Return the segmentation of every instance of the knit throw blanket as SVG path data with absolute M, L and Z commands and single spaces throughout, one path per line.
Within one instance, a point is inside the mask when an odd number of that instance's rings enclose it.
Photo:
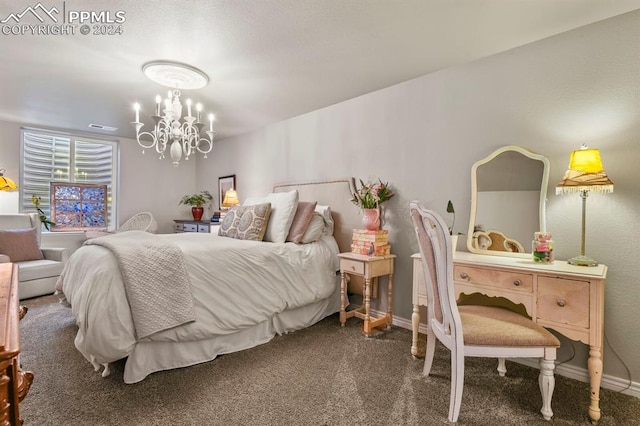
M 160 331 L 172 328 L 195 320 L 193 296 L 189 277 L 182 252 L 179 247 L 166 241 L 162 241 L 161 237 L 142 231 L 128 231 L 86 240 L 85 245 L 98 245 L 109 249 L 117 259 L 130 307 L 137 338 L 142 339 Z

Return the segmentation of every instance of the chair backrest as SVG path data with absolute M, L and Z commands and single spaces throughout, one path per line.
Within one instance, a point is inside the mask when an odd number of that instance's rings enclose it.
M 446 222 L 436 213 L 421 206 L 416 202 L 410 202 L 410 212 L 420 249 L 424 278 L 427 289 L 427 312 L 429 324 L 434 332 L 443 343 L 462 345 L 463 339 L 461 320 L 456 301 L 453 279 L 453 256 L 452 243 Z
M 36 228 L 36 236 L 39 247 L 41 243 L 41 230 L 42 226 L 39 217 L 37 213 L 21 213 L 17 214 L 0 214 L 0 230 L 23 229 Z
M 487 231 L 476 231 L 473 235 L 473 246 L 482 250 L 502 251 L 511 252 L 524 253 L 525 250 L 522 244 L 516 240 L 508 237 L 503 232 L 492 230 Z
M 138 230 L 153 233 L 157 232 L 157 222 L 153 216 L 150 212 L 142 212 L 136 214 L 123 223 L 117 230 L 116 232 L 121 232 L 133 230 Z

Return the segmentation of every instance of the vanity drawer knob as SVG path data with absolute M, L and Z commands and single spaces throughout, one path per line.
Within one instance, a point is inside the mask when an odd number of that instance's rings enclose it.
M 519 279 L 515 279 L 517 280 L 514 280 L 513 284 L 516 286 L 518 286 L 522 285 L 522 281 Z
M 564 299 L 557 299 L 557 302 L 556 302 L 559 307 L 563 307 L 567 304 L 566 303 Z
M 463 271 L 460 275 L 461 280 L 462 279 L 466 279 L 465 280 L 469 278 L 468 274 L 464 272 Z

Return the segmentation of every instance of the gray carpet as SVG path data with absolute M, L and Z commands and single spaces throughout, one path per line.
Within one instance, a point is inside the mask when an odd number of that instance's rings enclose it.
M 138 384 L 126 385 L 122 382 L 123 362 L 116 363 L 111 377 L 101 378 L 73 346 L 76 329 L 70 309 L 59 305 L 55 297 L 47 296 L 22 302 L 30 309 L 21 323 L 22 366 L 35 373 L 35 380 L 28 395 L 21 405 L 21 413 L 26 425 L 397 425 L 429 425 L 446 424 L 449 404 L 449 352 L 440 345 L 437 350 L 432 375 L 426 380 L 422 375 L 423 360 L 414 360 L 410 354 L 411 332 L 395 327 L 390 331 L 380 331 L 368 339 L 361 334 L 361 321 L 353 317 L 342 329 L 336 314 L 305 330 L 277 337 L 269 343 L 249 350 L 220 357 L 214 361 L 183 369 L 154 373 Z M 558 376 L 552 406 L 555 416 L 551 422 L 544 422 L 539 412 L 541 401 L 537 381 L 537 370 L 508 361 L 507 378 L 500 378 L 495 370 L 497 363 L 493 360 L 467 358 L 464 391 L 459 425 L 589 425 L 587 411 L 589 391 L 588 384 Z M 601 395 L 602 425 L 638 425 L 640 418 L 640 399 L 602 389 Z

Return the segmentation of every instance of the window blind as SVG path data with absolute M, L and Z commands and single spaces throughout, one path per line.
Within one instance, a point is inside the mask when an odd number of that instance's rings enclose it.
M 31 201 L 32 195 L 41 197 L 41 208 L 49 218 L 51 213 L 50 198 L 50 182 L 75 182 L 107 185 L 108 197 L 107 211 L 109 228 L 113 228 L 116 222 L 116 199 L 117 142 L 111 141 L 92 140 L 84 137 L 78 137 L 51 132 L 22 129 L 22 155 L 21 182 L 20 188 L 21 194 L 21 211 L 34 211 L 34 207 Z

